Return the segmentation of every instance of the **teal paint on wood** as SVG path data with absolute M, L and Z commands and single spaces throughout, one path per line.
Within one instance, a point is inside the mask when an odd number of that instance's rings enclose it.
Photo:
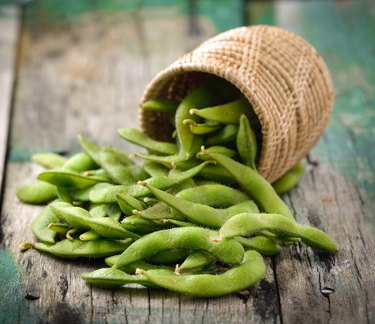
M 374 40 L 375 28 L 375 20 L 371 13 L 370 6 L 374 11 L 375 5 L 364 1 L 353 1 L 340 4 L 331 2 L 298 4 L 300 14 L 298 19 L 299 31 L 302 36 L 314 45 L 321 54 L 327 64 L 332 76 L 336 92 L 336 99 L 332 120 L 326 132 L 327 145 L 318 145 L 313 151 L 323 160 L 334 164 L 342 174 L 361 186 L 371 198 L 375 193 L 375 156 L 374 152 L 375 124 L 375 44 Z M 328 145 L 329 151 L 324 147 Z
M 226 0 L 212 1 L 202 0 L 197 2 L 197 13 L 205 16 L 209 18 L 213 23 L 218 32 L 221 32 L 243 25 L 243 18 L 245 15 L 245 11 L 244 2 L 237 0 Z
M 273 2 L 267 1 L 252 1 L 248 2 L 247 10 L 248 24 L 251 25 L 263 24 L 268 25 L 274 25 L 275 23 L 275 7 Z
M 20 270 L 13 259 L 11 253 L 5 250 L 0 250 L 0 319 L 0 323 L 40 323 L 42 320 L 42 312 L 34 305 L 36 300 L 29 300 L 33 299 L 24 289 L 22 283 L 22 275 Z
M 111 0 L 101 0 L 97 1 L 87 0 L 67 0 L 63 1 L 57 0 L 44 0 L 40 1 L 35 1 L 28 3 L 26 7 L 27 11 L 26 19 L 30 22 L 38 24 L 45 23 L 56 25 L 74 22 L 79 19 L 82 14 L 92 11 L 109 11 L 107 12 L 122 10 L 138 10 L 142 8 L 166 8 L 173 7 L 177 9 L 173 14 L 182 15 L 186 15 L 190 14 L 197 15 L 203 15 L 210 19 L 215 26 L 218 32 L 230 29 L 242 25 L 245 9 L 241 0 L 222 0 L 218 1 L 210 0 L 193 1 L 181 0 L 177 1 L 167 0 L 146 0 L 142 1 L 136 0 L 125 0 L 121 1 Z

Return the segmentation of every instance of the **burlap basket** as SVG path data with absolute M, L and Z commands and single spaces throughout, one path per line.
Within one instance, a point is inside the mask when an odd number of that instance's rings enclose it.
M 185 55 L 161 72 L 150 82 L 145 91 L 141 102 L 151 99 L 162 98 L 181 100 L 189 90 L 203 82 L 208 73 L 225 79 L 237 87 L 250 102 L 260 121 L 263 136 L 260 157 L 258 163 L 258 171 L 271 182 L 277 179 L 304 157 L 317 141 L 328 123 L 332 111 L 334 96 L 332 83 L 326 66 L 317 51 L 301 37 L 280 28 L 269 26 L 254 26 L 237 28 L 220 34 L 206 41 L 191 52 Z M 141 128 L 153 138 L 165 140 L 170 136 L 172 128 L 165 114 L 141 110 Z

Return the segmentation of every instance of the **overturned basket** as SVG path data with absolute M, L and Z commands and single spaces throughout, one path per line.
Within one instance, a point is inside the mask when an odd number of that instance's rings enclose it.
M 146 88 L 142 102 L 152 99 L 161 98 L 181 100 L 189 90 L 204 82 L 208 74 L 220 77 L 231 83 L 241 91 L 251 104 L 260 121 L 262 132 L 262 145 L 258 165 L 258 171 L 271 182 L 277 179 L 304 157 L 317 141 L 328 123 L 332 110 L 334 98 L 332 83 L 326 66 L 317 51 L 302 38 L 288 31 L 276 27 L 266 26 L 253 26 L 236 28 L 218 35 L 206 41 L 191 52 L 185 55 L 157 75 Z M 166 114 L 141 110 L 141 127 L 147 134 L 156 139 L 165 140 L 171 136 L 171 126 Z

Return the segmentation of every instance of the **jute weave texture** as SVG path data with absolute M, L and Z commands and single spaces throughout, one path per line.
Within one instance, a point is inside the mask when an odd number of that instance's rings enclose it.
M 321 135 L 329 120 L 332 110 L 334 99 L 333 87 L 327 68 L 318 52 L 302 38 L 290 32 L 277 27 L 260 25 L 256 26 L 236 28 L 220 34 L 204 42 L 191 52 L 183 56 L 157 75 L 149 84 L 144 93 L 142 101 L 158 98 L 176 99 L 181 100 L 189 90 L 204 82 L 207 73 L 223 78 L 233 84 L 241 91 L 251 104 L 260 121 L 262 132 L 262 143 L 258 167 L 258 171 L 271 182 L 277 179 L 304 157 L 315 144 Z M 142 129 L 152 137 L 162 140 L 169 139 L 172 128 L 165 114 L 141 110 L 140 116 Z

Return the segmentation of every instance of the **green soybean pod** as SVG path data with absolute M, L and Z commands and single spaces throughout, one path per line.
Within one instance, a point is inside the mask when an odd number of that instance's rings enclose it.
M 36 237 L 39 240 L 46 243 L 54 243 L 55 241 L 56 232 L 55 232 L 48 228 L 49 224 L 52 223 L 58 222 L 58 218 L 56 217 L 48 205 L 44 207 L 40 214 L 32 221 L 31 225 L 31 229 L 33 233 Z
M 198 123 L 195 121 L 191 119 L 187 119 L 183 120 L 184 125 L 189 125 L 190 129 L 191 132 L 196 135 L 203 135 L 208 134 L 214 132 L 218 130 L 222 127 L 222 124 L 212 121 L 207 121 L 203 123 Z
M 57 194 L 60 201 L 66 202 L 71 204 L 73 201 L 73 194 L 71 189 L 69 188 L 61 187 L 57 187 Z
M 287 172 L 280 178 L 273 183 L 272 184 L 272 185 L 277 193 L 280 194 L 287 192 L 294 188 L 300 181 L 304 172 L 305 168 L 303 163 L 301 162 L 300 162 Z
M 87 177 L 80 174 L 72 171 L 58 170 L 49 170 L 40 173 L 37 178 L 42 181 L 44 181 L 56 186 L 67 188 L 75 188 L 79 189 L 87 187 L 97 183 L 106 181 L 107 180 L 102 178 L 96 177 Z
M 163 224 L 155 223 L 157 222 L 147 219 L 134 215 L 133 216 L 129 216 L 125 218 L 124 219 L 121 223 L 124 228 L 129 231 L 141 235 L 147 234 L 161 229 L 163 228 Z
M 281 249 L 281 247 L 273 240 L 263 236 L 256 236 L 248 238 L 239 236 L 235 239 L 240 242 L 246 250 L 251 249 L 256 251 L 265 256 L 274 255 L 280 253 Z
M 155 99 L 149 100 L 143 103 L 142 102 L 141 108 L 147 110 L 170 113 L 175 113 L 178 106 L 178 102 L 173 100 L 158 98 L 160 99 Z
M 171 218 L 180 220 L 184 219 L 184 218 L 172 213 L 171 206 L 170 208 L 167 204 L 160 202 L 146 209 L 142 210 L 133 210 L 133 214 L 146 219 L 154 220 L 169 219 Z
M 198 227 L 180 227 L 164 230 L 162 230 L 145 235 L 136 241 L 124 251 L 113 267 L 118 268 L 139 260 L 145 259 L 163 251 L 176 249 L 203 250 L 211 253 L 224 263 L 231 265 L 241 263 L 244 253 L 242 245 L 234 239 L 230 240 L 218 241 L 219 237 L 218 232 Z
M 61 234 L 65 236 L 70 229 L 71 231 L 71 227 L 69 224 L 61 223 L 52 223 L 48 224 L 47 228 L 52 231 L 56 233 Z M 51 242 L 45 242 L 48 243 L 53 243 Z
M 39 153 L 31 155 L 31 159 L 32 161 L 40 165 L 41 165 L 47 169 L 51 169 L 58 168 L 62 167 L 66 161 L 66 158 L 65 158 L 58 154 L 54 153 Z
M 201 269 L 206 266 L 211 264 L 216 261 L 216 258 L 212 255 L 206 252 L 201 251 L 197 251 L 190 254 L 189 255 L 184 261 L 181 265 L 177 265 L 175 270 L 176 274 L 186 271 Z
M 183 155 L 179 153 L 172 155 L 163 156 L 150 154 L 136 153 L 135 152 L 135 156 L 144 160 L 147 161 L 160 164 L 169 169 L 173 168 L 178 165 L 178 163 L 185 161 L 186 161 L 186 157 Z
M 146 209 L 146 205 L 142 202 L 130 195 L 124 194 L 119 194 L 115 196 L 117 197 L 116 198 L 119 206 L 124 214 L 128 216 L 132 214 L 134 209 L 138 210 L 142 210 Z
M 282 201 L 273 188 L 261 175 L 252 169 L 223 155 L 216 153 L 206 153 L 209 157 L 217 162 L 221 166 L 226 169 L 246 192 L 257 201 L 266 213 L 271 213 L 280 214 L 291 219 L 294 219 L 289 207 Z
M 238 152 L 244 164 L 250 167 L 254 170 L 256 170 L 255 162 L 257 155 L 257 141 L 256 136 L 254 132 L 251 127 L 250 123 L 248 119 L 245 115 L 241 115 L 240 120 L 239 127 L 236 140 L 236 144 Z
M 205 145 L 209 146 L 216 145 L 221 145 L 229 143 L 235 140 L 238 132 L 238 125 L 234 124 L 229 124 L 225 126 L 220 130 L 220 131 L 210 136 L 208 136 L 205 142 Z
M 193 223 L 179 220 L 170 218 L 165 218 L 167 219 L 161 219 L 160 221 L 164 224 L 169 225 L 167 224 L 174 225 L 180 227 L 186 227 L 199 226 Z
M 99 177 L 105 179 L 106 179 L 107 182 L 111 182 L 111 180 L 108 175 L 106 171 L 104 169 L 100 168 L 99 169 L 91 170 L 89 170 L 82 172 L 82 175 L 86 177 Z
M 166 250 L 159 252 L 158 253 L 147 258 L 145 259 L 149 262 L 153 264 L 162 265 L 167 265 L 172 266 L 183 261 L 187 257 L 189 253 L 189 249 L 169 249 L 171 250 Z
M 124 272 L 118 269 L 108 268 L 102 268 L 92 272 L 84 273 L 81 276 L 82 279 L 91 284 L 105 288 L 113 288 L 118 287 L 129 284 L 138 284 L 142 285 L 146 287 L 156 288 L 157 286 L 148 280 L 145 276 L 141 275 L 131 275 Z M 158 272 L 165 273 L 165 269 L 161 270 L 158 270 Z M 149 271 L 155 271 L 154 269 Z
M 102 238 L 99 234 L 92 230 L 90 230 L 83 233 L 79 236 L 79 239 L 82 241 L 90 241 L 97 240 Z
M 122 217 L 122 211 L 118 205 L 119 204 L 114 203 L 112 204 L 106 204 L 104 205 L 105 211 L 107 217 L 113 219 L 117 221 Z
M 167 176 L 168 174 L 169 169 L 166 167 L 156 162 L 154 162 L 148 161 L 150 162 L 145 162 L 143 166 L 144 170 L 151 176 Z
M 64 258 L 76 258 L 80 257 L 97 258 L 101 258 L 109 256 L 120 253 L 126 249 L 131 243 L 131 241 L 108 240 L 104 239 L 91 241 L 69 240 L 65 239 L 51 245 L 43 243 L 36 243 L 32 246 L 37 250 L 52 254 L 59 257 Z
M 220 230 L 220 234 L 222 238 L 230 238 L 238 236 L 251 235 L 258 233 L 265 230 L 284 237 L 285 235 L 293 237 L 299 237 L 306 245 L 331 253 L 337 252 L 338 248 L 336 244 L 327 234 L 320 230 L 315 228 L 298 224 L 292 220 L 277 214 L 262 214 L 242 213 L 234 216 L 225 223 Z
M 241 291 L 252 286 L 262 279 L 263 279 L 265 275 L 266 267 L 262 257 L 257 251 L 246 251 L 243 261 L 239 266 L 234 267 L 223 273 L 218 275 L 206 274 L 182 275 L 174 275 L 153 273 L 150 271 L 139 270 L 135 273 L 142 274 L 157 286 L 184 294 L 187 294 L 200 297 L 214 297 L 226 295 L 230 293 Z
M 222 167 L 218 165 L 208 165 L 200 171 L 198 175 L 200 177 L 207 180 L 211 180 L 215 182 L 216 183 L 218 182 L 228 184 L 236 184 L 236 183 L 232 176 Z M 199 161 L 195 159 L 190 159 L 192 160 L 180 161 L 176 162 L 176 167 L 181 170 L 188 170 L 198 165 Z
M 139 235 L 128 231 L 123 228 L 119 222 L 114 219 L 108 218 L 109 217 L 92 218 L 89 212 L 82 208 L 72 206 L 66 203 L 58 202 L 60 203 L 54 203 L 50 205 L 52 210 L 58 218 L 63 219 L 68 223 L 74 228 L 91 229 L 98 233 L 100 235 L 106 238 L 116 239 L 129 238 L 137 239 Z
M 171 143 L 167 142 L 163 142 L 157 141 L 151 138 L 144 133 L 136 129 L 130 128 L 118 128 L 118 134 L 124 139 L 129 142 L 137 145 L 151 151 L 156 152 L 160 154 L 171 155 L 178 153 L 178 148 L 176 144 Z
M 137 261 L 121 268 L 120 270 L 124 271 L 128 273 L 133 273 L 135 272 L 137 268 L 141 268 L 145 270 L 158 269 L 163 269 L 168 270 L 172 273 L 174 270 L 172 267 L 160 265 L 151 264 L 141 261 Z M 108 266 L 112 267 L 117 260 L 120 256 L 122 254 L 117 254 L 119 255 L 115 255 L 105 258 L 105 262 Z
M 103 167 L 105 169 L 102 165 L 103 164 L 100 157 L 100 154 L 103 149 L 88 140 L 81 135 L 78 135 L 78 139 L 80 144 L 82 148 L 91 158 L 93 160 L 99 165 Z M 112 147 L 107 147 L 105 148 L 104 148 L 107 152 L 112 154 L 113 158 L 114 158 L 122 163 L 122 164 L 127 165 L 133 165 L 134 163 L 129 157 L 126 153 L 119 149 Z
M 127 166 L 122 163 L 113 152 L 111 148 L 102 148 L 98 154 L 99 158 L 100 164 L 105 171 L 108 175 L 112 182 L 116 184 L 125 184 L 123 185 L 131 184 L 135 181 L 132 175 Z
M 241 97 L 241 98 L 221 105 L 199 109 L 194 108 L 189 111 L 191 115 L 196 115 L 207 120 L 225 124 L 238 124 L 241 115 L 249 113 L 251 107 L 248 102 L 245 98 Z
M 244 193 L 231 187 L 216 183 L 214 184 L 207 184 L 185 189 L 177 193 L 176 197 L 192 202 L 206 205 L 217 208 L 220 207 L 222 208 L 231 206 L 240 203 L 244 201 L 249 200 L 248 196 Z
M 78 172 L 77 173 L 99 168 L 98 167 L 98 163 L 97 165 L 94 160 L 87 154 L 84 152 L 80 152 L 75 154 L 68 158 L 62 167 L 63 169 L 71 171 Z
M 242 212 L 258 212 L 258 208 L 254 202 L 247 200 L 225 209 L 217 209 L 206 205 L 194 203 L 185 200 L 181 198 L 179 198 L 161 190 L 155 188 L 147 184 L 144 184 L 156 197 L 176 210 L 190 221 L 197 224 L 214 228 L 219 228 L 232 216 Z
M 45 204 L 56 198 L 57 198 L 57 191 L 55 186 L 46 182 L 38 181 L 38 182 L 26 185 L 18 189 L 16 193 L 18 198 L 24 203 L 33 204 Z
M 175 118 L 175 123 L 177 132 L 177 136 L 180 142 L 180 151 L 183 158 L 188 159 L 194 156 L 198 152 L 201 145 L 203 145 L 203 138 L 199 136 L 192 133 L 190 129 L 189 125 L 184 124 L 184 120 L 190 118 L 194 120 L 199 120 L 195 117 L 190 115 L 189 111 L 193 108 L 201 108 L 206 107 L 214 103 L 217 98 L 214 92 L 207 87 L 201 87 L 195 89 L 185 96 L 185 97 L 179 105 L 176 111 Z
M 108 186 L 106 183 L 100 186 L 96 185 L 91 188 L 88 192 L 84 191 L 75 196 L 79 199 L 86 199 L 87 192 L 89 200 L 95 203 L 112 203 L 117 202 L 116 195 L 121 194 L 127 194 L 131 195 L 136 198 L 143 197 L 147 196 L 151 194 L 149 190 L 140 184 L 128 186 L 116 185 L 118 186 Z M 173 186 L 197 175 L 207 164 L 211 164 L 213 161 L 204 161 L 204 162 L 195 167 L 174 176 L 164 177 L 166 176 L 152 177 L 144 181 L 157 188 L 164 190 L 168 189 Z
M 94 205 L 90 207 L 89 212 L 90 216 L 94 218 L 102 217 L 106 217 L 107 215 L 106 208 L 106 204 L 101 204 L 99 205 Z M 88 218 L 88 215 L 87 216 Z
M 205 154 L 205 152 L 218 153 L 222 154 L 229 157 L 233 157 L 237 154 L 236 151 L 235 151 L 224 146 L 215 145 L 207 148 L 203 147 L 201 147 L 201 151 L 196 154 L 196 156 L 198 159 L 205 160 L 209 159 Z

